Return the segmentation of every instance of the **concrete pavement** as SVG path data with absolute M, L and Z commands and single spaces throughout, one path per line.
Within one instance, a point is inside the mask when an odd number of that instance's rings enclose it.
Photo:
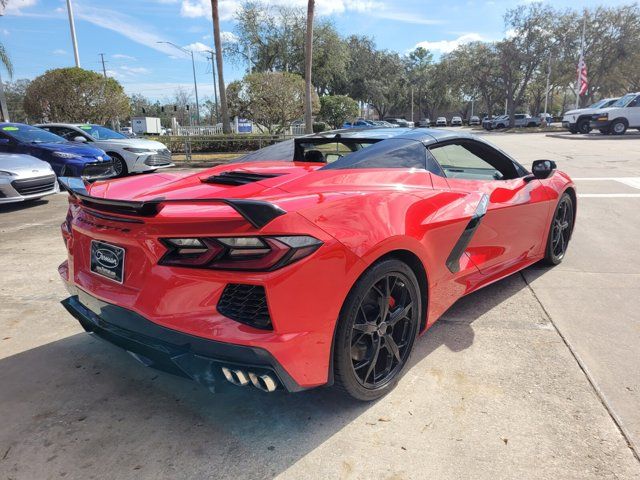
M 66 295 L 55 270 L 65 254 L 58 227 L 64 217 L 66 198 L 64 194 L 30 207 L 0 207 L 0 409 L 0 478 L 232 478 L 459 479 L 567 479 L 640 479 L 640 463 L 626 442 L 639 442 L 640 322 L 638 316 L 640 265 L 635 245 L 640 228 L 637 219 L 640 197 L 580 197 L 577 228 L 565 263 L 553 269 L 533 267 L 461 300 L 418 342 L 410 370 L 393 393 L 373 404 L 354 403 L 325 388 L 295 395 L 236 389 L 215 396 L 192 383 L 144 368 L 119 349 L 86 335 L 57 302 Z M 529 166 L 533 159 L 551 158 L 576 178 L 640 178 L 640 142 L 585 141 L 548 138 L 541 134 L 490 135 L 486 137 Z M 577 180 L 580 194 L 640 193 L 640 189 L 618 180 Z

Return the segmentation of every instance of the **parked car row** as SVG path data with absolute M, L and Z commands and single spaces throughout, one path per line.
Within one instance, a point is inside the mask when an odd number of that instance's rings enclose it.
M 640 92 L 626 94 L 619 98 L 605 98 L 585 108 L 567 111 L 563 116 L 562 125 L 572 133 L 588 134 L 592 129 L 596 129 L 603 134 L 622 135 L 630 128 L 640 129 Z
M 514 125 L 516 128 L 533 127 L 538 127 L 542 125 L 543 119 L 549 125 L 552 121 L 551 115 L 530 116 L 532 115 L 521 113 L 514 114 Z M 493 117 L 494 118 L 485 117 L 482 122 L 482 127 L 487 130 L 501 129 L 506 128 L 511 126 L 510 115 L 506 114 Z
M 87 181 L 91 181 L 121 176 L 136 172 L 148 172 L 172 166 L 170 151 L 161 143 L 144 139 L 128 138 L 124 135 L 99 125 L 87 124 L 43 124 L 34 126 L 17 123 L 0 123 L 0 203 L 38 199 L 44 196 L 58 191 L 57 177 L 81 177 Z

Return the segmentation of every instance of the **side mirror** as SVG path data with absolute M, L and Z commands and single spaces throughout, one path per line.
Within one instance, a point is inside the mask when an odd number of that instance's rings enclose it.
M 533 176 L 537 179 L 545 179 L 549 177 L 557 167 L 556 163 L 551 160 L 535 160 L 532 165 L 532 170 Z
M 87 142 L 87 139 L 85 137 L 81 136 L 77 136 L 73 138 L 73 140 L 74 142 L 85 143 Z
M 10 144 L 10 140 L 6 138 L 0 138 L 0 145 L 8 145 Z

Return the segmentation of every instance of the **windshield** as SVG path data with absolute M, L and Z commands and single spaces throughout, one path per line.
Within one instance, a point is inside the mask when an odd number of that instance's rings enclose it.
M 586 108 L 591 108 L 596 109 L 601 107 L 608 101 L 605 99 L 603 99 L 599 101 L 594 103 L 588 107 Z
M 610 106 L 612 107 L 624 107 L 634 99 L 636 98 L 637 94 L 634 93 L 625 95 Z
M 21 142 L 28 143 L 66 143 L 66 139 L 42 129 L 25 125 L 11 125 L 2 127 L 2 132 Z
M 78 129 L 79 128 L 97 140 L 122 139 L 128 138 L 124 135 L 102 126 L 96 125 L 79 125 Z

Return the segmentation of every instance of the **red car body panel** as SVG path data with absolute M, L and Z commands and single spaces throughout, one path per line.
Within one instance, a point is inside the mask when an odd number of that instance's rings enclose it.
M 159 325 L 206 339 L 262 348 L 270 353 L 302 389 L 328 383 L 334 330 L 345 298 L 361 274 L 378 259 L 391 252 L 404 251 L 418 258 L 426 271 L 427 291 L 424 331 L 459 298 L 543 258 L 551 217 L 560 194 L 573 185 L 567 176 L 557 171 L 549 179 L 485 181 L 446 179 L 426 171 L 407 169 L 318 170 L 319 165 L 307 163 L 258 162 L 219 166 L 193 175 L 162 173 L 94 183 L 87 189 L 92 197 L 126 200 L 191 199 L 188 203 L 168 203 L 154 216 L 144 218 L 142 223 L 127 223 L 99 216 L 71 197 L 68 220 L 61 226 L 70 256 L 59 270 L 66 283 L 104 301 L 130 310 Z M 167 248 L 159 239 L 166 238 L 259 235 L 310 235 L 324 242 L 312 255 L 280 269 L 267 272 L 209 270 L 158 265 Z M 274 330 L 265 331 L 227 318 L 216 309 L 224 287 L 230 283 L 264 286 Z M 216 197 L 250 198 L 271 202 L 287 212 L 258 230 L 226 204 L 197 203 L 197 199 Z M 120 284 L 89 271 L 90 241 L 99 240 L 125 248 L 125 281 Z M 490 196 L 488 211 L 461 258 L 459 271 L 452 273 L 446 266 L 447 257 L 464 231 L 484 193 Z M 280 175 L 240 186 L 215 185 L 202 181 L 214 174 L 239 170 Z

